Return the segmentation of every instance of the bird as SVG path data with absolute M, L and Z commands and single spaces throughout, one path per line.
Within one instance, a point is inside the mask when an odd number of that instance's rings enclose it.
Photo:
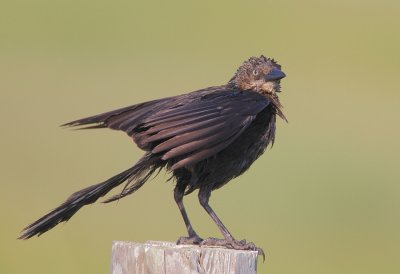
M 62 222 L 66 222 L 82 207 L 95 202 L 116 187 L 124 184 L 120 193 L 105 200 L 104 203 L 116 201 L 135 192 L 160 171 L 164 169 L 171 175 L 170 180 L 175 182 L 173 196 L 183 218 L 188 234 L 178 239 L 177 244 L 187 244 L 222 247 L 241 250 L 255 250 L 264 255 L 262 249 L 245 240 L 236 240 L 214 211 L 209 204 L 211 192 L 222 187 L 231 180 L 245 172 L 259 156 L 263 154 L 268 146 L 272 146 L 275 140 L 276 122 L 277 116 L 286 121 L 278 95 L 281 90 L 280 80 L 286 76 L 277 61 L 262 55 L 258 57 L 252 57 L 242 63 L 232 78 L 224 85 L 209 87 L 181 95 L 164 98 L 141 103 L 66 123 L 61 127 L 76 127 L 80 129 L 89 129 L 108 128 L 125 132 L 145 154 L 130 168 L 105 181 L 85 188 L 74 193 L 63 203 L 24 229 L 18 239 L 28 239 L 34 236 L 39 236 Z M 193 228 L 183 203 L 183 197 L 198 189 L 198 201 L 221 231 L 224 239 L 210 238 L 202 239 Z

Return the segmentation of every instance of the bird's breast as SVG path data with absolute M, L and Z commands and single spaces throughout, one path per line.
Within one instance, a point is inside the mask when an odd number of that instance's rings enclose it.
M 256 159 L 264 152 L 268 145 L 274 140 L 276 115 L 272 107 L 268 106 L 267 108 L 260 112 L 250 126 L 230 145 L 225 149 L 214 156 L 199 163 L 194 167 L 193 172 L 201 185 L 209 185 L 214 189 L 218 188 L 230 181 L 232 179 L 240 175 L 247 170 Z

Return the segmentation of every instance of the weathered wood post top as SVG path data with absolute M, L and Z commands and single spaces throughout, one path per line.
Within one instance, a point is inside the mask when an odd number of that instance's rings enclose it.
M 216 247 L 202 247 L 190 245 L 176 245 L 175 243 L 165 242 L 150 241 L 146 243 L 138 243 L 119 241 L 114 241 L 112 251 L 111 274 L 196 274 L 257 274 L 257 263 L 258 251 L 245 251 L 228 249 Z

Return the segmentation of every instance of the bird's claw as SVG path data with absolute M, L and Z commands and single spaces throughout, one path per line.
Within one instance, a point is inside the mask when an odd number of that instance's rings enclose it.
M 248 242 L 245 240 L 227 239 L 207 238 L 200 243 L 200 246 L 219 246 L 231 249 L 240 250 L 248 250 L 257 251 L 259 256 L 260 254 L 263 258 L 263 261 L 265 261 L 265 254 L 262 248 L 257 247 L 254 243 L 250 242 Z
M 204 240 L 197 235 L 193 236 L 185 237 L 180 237 L 177 242 L 177 245 L 198 245 Z

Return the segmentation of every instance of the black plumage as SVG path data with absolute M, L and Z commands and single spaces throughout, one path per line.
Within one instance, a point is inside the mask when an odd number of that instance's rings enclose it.
M 79 126 L 83 129 L 88 128 L 109 128 L 126 132 L 142 150 L 146 151 L 145 155 L 131 168 L 102 183 L 88 187 L 73 194 L 61 205 L 26 228 L 20 238 L 25 239 L 44 233 L 59 223 L 68 220 L 83 206 L 94 202 L 117 186 L 127 182 L 120 194 L 109 198 L 105 202 L 115 201 L 136 191 L 157 171 L 164 168 L 170 171 L 176 182 L 174 196 L 181 212 L 188 230 L 189 236 L 180 238 L 179 243 L 212 244 L 241 249 L 257 249 L 253 244 L 235 240 L 207 203 L 212 191 L 222 186 L 248 169 L 253 162 L 263 153 L 268 145 L 274 142 L 276 115 L 283 116 L 277 94 L 280 90 L 280 79 L 286 76 L 274 60 L 262 56 L 251 58 L 242 64 L 232 79 L 226 85 L 207 88 L 182 95 L 146 102 L 67 123 L 63 126 Z M 192 192 L 199 188 L 199 201 L 217 224 L 224 235 L 224 240 L 211 238 L 202 240 L 193 229 L 188 218 L 182 202 L 183 196 Z

